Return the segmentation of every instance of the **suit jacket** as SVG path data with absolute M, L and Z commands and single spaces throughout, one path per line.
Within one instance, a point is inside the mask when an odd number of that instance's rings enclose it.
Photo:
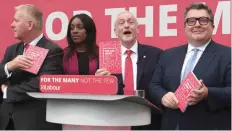
M 151 81 L 153 74 L 155 70 L 156 64 L 158 63 L 159 57 L 162 52 L 162 50 L 153 46 L 145 45 L 139 43 L 138 46 L 138 52 L 137 71 L 137 90 L 145 90 L 145 95 L 146 99 L 150 99 L 148 95 L 148 88 L 149 84 Z M 155 130 L 160 128 L 160 120 L 161 122 L 160 115 L 158 115 L 152 114 L 151 123 L 150 125 L 132 127 L 132 130 L 148 130 L 150 129 Z M 122 81 L 122 76 L 123 75 L 118 76 L 118 78 Z M 121 85 L 124 86 L 123 84 Z
M 179 125 L 179 129 L 183 129 L 186 130 L 191 129 L 196 130 L 201 129 L 201 130 L 205 129 L 209 130 L 218 129 L 216 130 L 225 129 L 231 129 L 231 48 L 218 44 L 213 41 L 212 40 L 206 48 L 198 62 L 195 67 L 193 71 L 197 78 L 203 80 L 203 82 L 208 89 L 208 98 L 201 101 L 197 104 L 192 106 L 189 106 L 185 112 L 183 113 L 178 109 L 165 108 L 164 114 L 162 120 L 162 129 L 168 129 L 172 130 L 176 128 L 177 124 Z M 181 46 L 166 50 L 161 56 L 159 63 L 153 77 L 152 82 L 149 88 L 151 99 L 155 104 L 161 104 L 161 99 L 168 91 L 175 92 L 180 83 L 180 79 L 182 67 L 185 57 L 187 50 L 187 45 Z
M 46 122 L 46 100 L 38 100 L 31 97 L 26 94 L 28 92 L 40 92 L 39 85 L 39 79 L 40 75 L 49 74 L 63 74 L 62 62 L 63 54 L 62 49 L 55 44 L 49 41 L 43 36 L 39 41 L 36 46 L 44 48 L 49 49 L 49 51 L 37 75 L 24 71 L 20 69 L 13 71 L 11 77 L 7 78 L 5 74 L 4 67 L 6 63 L 12 60 L 19 55 L 23 54 L 24 47 L 24 43 L 22 42 L 9 46 L 6 51 L 2 62 L 0 65 L 0 84 L 3 84 L 9 81 L 9 85 L 7 89 L 7 99 L 3 100 L 0 110 L 0 129 L 5 129 L 10 118 L 11 115 L 14 123 L 14 127 L 19 130 L 22 129 L 24 130 L 29 129 L 31 130 L 36 129 L 42 130 L 45 129 L 61 129 L 61 125 L 57 125 Z

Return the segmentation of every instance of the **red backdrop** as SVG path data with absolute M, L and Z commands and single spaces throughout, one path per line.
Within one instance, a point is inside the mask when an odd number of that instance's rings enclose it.
M 36 5 L 41 8 L 44 14 L 44 35 L 64 48 L 67 44 L 65 39 L 68 21 L 75 13 L 84 12 L 92 16 L 96 24 L 97 30 L 97 43 L 106 41 L 117 40 L 114 36 L 113 32 L 113 23 L 118 13 L 125 10 L 128 10 L 134 13 L 137 17 L 140 24 L 138 40 L 142 43 L 147 44 L 165 49 L 168 48 L 186 43 L 186 41 L 183 29 L 183 13 L 186 6 L 193 2 L 204 2 L 212 8 L 215 15 L 215 27 L 213 39 L 225 45 L 230 46 L 231 40 L 231 32 L 230 28 L 231 24 L 230 14 L 231 10 L 231 1 L 227 0 L 189 0 L 184 2 L 179 0 L 114 0 L 116 1 L 108 0 L 39 0 L 1 0 L 0 3 L 1 6 L 0 11 L 1 15 L 0 19 L 1 23 L 0 40 L 1 45 L 0 52 L 0 58 L 2 58 L 5 51 L 6 47 L 18 41 L 13 38 L 13 32 L 10 26 L 13 20 L 14 10 L 14 6 L 27 3 Z

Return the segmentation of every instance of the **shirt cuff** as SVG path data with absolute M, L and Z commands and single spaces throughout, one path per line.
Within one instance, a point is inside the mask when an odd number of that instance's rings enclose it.
M 6 99 L 7 97 L 7 88 L 4 88 L 3 93 L 3 99 Z
M 9 73 L 8 68 L 8 64 L 5 64 L 4 68 L 6 76 L 7 76 L 7 78 L 11 77 L 11 74 L 13 73 Z

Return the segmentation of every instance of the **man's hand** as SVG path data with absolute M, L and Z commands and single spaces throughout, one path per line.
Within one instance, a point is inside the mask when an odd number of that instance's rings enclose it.
M 101 68 L 103 69 L 98 69 L 95 74 L 97 76 L 107 76 L 111 75 L 111 71 L 110 73 L 108 70 Z
M 9 88 L 8 87 L 6 84 L 2 84 L 1 87 L 1 91 L 4 92 L 5 88 Z
M 7 64 L 8 70 L 9 71 L 14 71 L 16 69 L 20 69 L 18 68 L 23 69 L 30 68 L 33 64 L 32 59 L 23 55 L 19 55 L 11 61 L 7 63 L 8 65 Z
M 188 95 L 188 100 L 190 104 L 188 105 L 194 105 L 198 103 L 203 99 L 208 97 L 208 89 L 204 84 L 202 80 L 200 80 L 201 86 L 197 89 L 195 89 L 191 91 L 189 97 Z
M 169 92 L 163 96 L 161 100 L 162 104 L 166 107 L 173 109 L 178 109 L 178 101 L 174 93 L 173 92 Z

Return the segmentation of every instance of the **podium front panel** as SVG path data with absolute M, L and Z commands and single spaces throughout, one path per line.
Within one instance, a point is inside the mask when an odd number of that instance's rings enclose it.
M 132 126 L 145 125 L 150 124 L 151 120 L 151 113 L 150 108 L 142 105 L 131 102 L 125 101 L 109 101 L 85 100 L 81 100 L 59 99 L 48 99 L 47 104 L 47 113 L 46 118 L 48 122 L 58 123 L 63 124 L 80 125 L 97 126 Z

